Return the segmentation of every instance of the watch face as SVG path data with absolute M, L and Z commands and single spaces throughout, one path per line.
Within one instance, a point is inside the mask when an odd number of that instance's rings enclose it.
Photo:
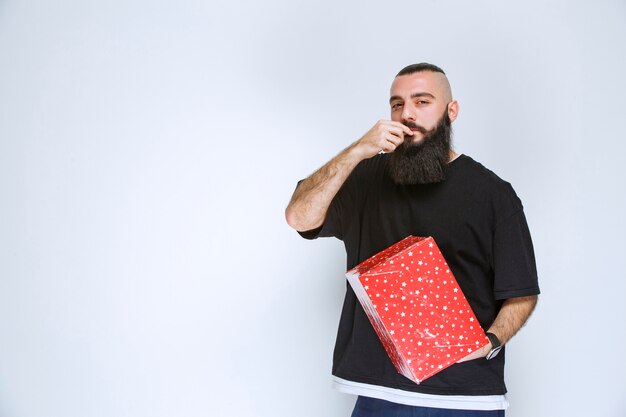
M 501 342 L 500 341 L 495 334 L 487 332 L 486 335 L 490 342 L 492 346 L 492 348 L 485 358 L 489 360 L 495 357 L 499 352 L 502 348 Z
M 487 354 L 486 359 L 489 360 L 493 358 L 499 353 L 502 348 L 501 346 L 494 348 Z

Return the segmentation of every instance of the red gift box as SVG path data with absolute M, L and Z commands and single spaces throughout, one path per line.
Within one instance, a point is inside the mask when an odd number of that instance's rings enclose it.
M 409 236 L 363 262 L 345 274 L 398 372 L 418 384 L 489 343 L 487 338 L 433 238 Z

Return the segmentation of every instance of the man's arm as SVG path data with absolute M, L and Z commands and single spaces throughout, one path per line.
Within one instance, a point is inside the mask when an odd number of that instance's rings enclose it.
M 503 345 L 509 341 L 522 327 L 530 316 L 536 305 L 538 297 L 534 295 L 535 296 L 517 297 L 505 300 L 494 322 L 490 327 L 488 332 L 495 334 Z M 488 354 L 492 347 L 490 343 L 484 347 L 476 351 L 459 361 L 459 363 L 474 359 L 485 357 Z
M 334 197 L 350 174 L 361 161 L 377 154 L 381 151 L 392 152 L 404 141 L 404 135 L 413 135 L 412 131 L 401 123 L 387 120 L 380 120 L 360 139 L 351 145 L 298 185 L 285 212 L 287 223 L 293 228 L 299 231 L 306 231 L 314 229 L 322 225 L 329 207 Z
M 534 309 L 538 300 L 538 296 L 532 296 L 511 298 L 504 301 L 500 311 L 497 316 L 494 322 L 490 327 L 488 331 L 496 335 L 502 344 L 507 343 L 519 330 L 524 325 Z

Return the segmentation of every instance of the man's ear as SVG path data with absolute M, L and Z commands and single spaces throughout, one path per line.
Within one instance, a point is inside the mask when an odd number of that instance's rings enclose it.
M 452 122 L 457 118 L 459 110 L 459 105 L 457 100 L 453 100 L 447 105 L 448 115 L 451 122 Z

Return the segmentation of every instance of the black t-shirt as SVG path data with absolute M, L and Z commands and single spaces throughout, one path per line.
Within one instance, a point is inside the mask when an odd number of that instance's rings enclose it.
M 379 155 L 363 161 L 355 168 L 333 200 L 322 227 L 300 234 L 309 239 L 334 236 L 344 242 L 347 254 L 347 269 L 351 268 L 409 235 L 433 237 L 483 328 L 487 330 L 494 320 L 504 299 L 539 294 L 539 289 L 532 243 L 521 202 L 510 185 L 468 156 L 462 155 L 450 163 L 447 180 L 436 184 L 404 186 L 394 183 L 387 173 L 388 155 Z M 492 360 L 481 359 L 453 365 L 417 385 L 396 371 L 351 288 L 348 284 L 340 321 L 333 359 L 333 374 L 347 380 L 430 394 L 449 395 L 500 395 L 506 392 L 504 381 L 504 350 Z

